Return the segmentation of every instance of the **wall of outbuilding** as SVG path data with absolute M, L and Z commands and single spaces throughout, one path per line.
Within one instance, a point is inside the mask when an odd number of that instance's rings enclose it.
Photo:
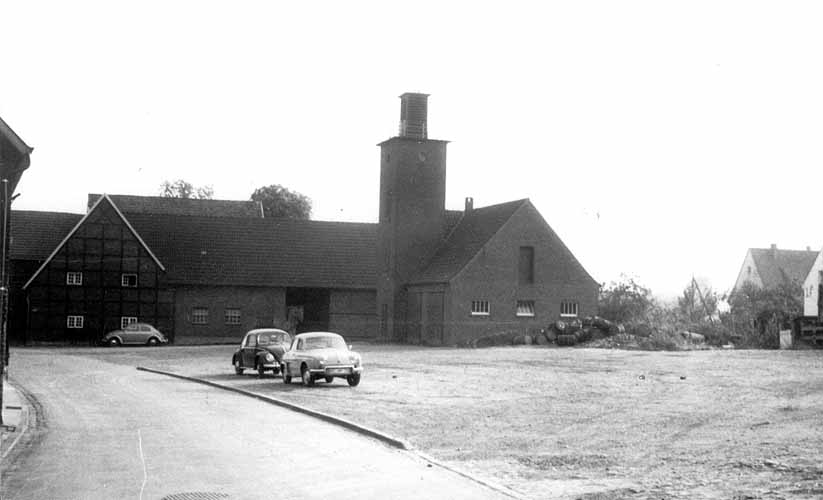
M 599 286 L 582 267 L 533 206 L 528 203 L 521 207 L 463 270 L 450 282 L 444 329 L 444 344 L 458 344 L 487 335 L 507 332 L 530 333 L 538 330 L 561 318 L 561 301 L 572 301 L 578 303 L 578 318 L 596 314 Z M 534 247 L 534 283 L 524 284 L 519 282 L 518 269 L 519 251 L 522 246 Z M 516 312 L 517 300 L 534 300 L 534 317 L 517 317 Z M 488 316 L 471 316 L 471 304 L 473 300 L 489 300 L 490 310 Z
M 378 334 L 378 326 L 376 310 L 376 290 L 360 290 L 332 289 L 330 293 L 329 316 L 329 330 L 341 334 L 347 339 L 375 339 Z
M 259 327 L 286 327 L 286 289 L 281 287 L 208 286 L 192 285 L 178 285 L 174 287 L 175 307 L 174 317 L 175 327 L 175 344 L 210 344 L 239 342 L 246 331 Z M 204 308 L 208 310 L 208 318 L 205 324 L 194 323 L 193 313 L 196 308 Z M 226 309 L 240 309 L 240 324 L 227 324 L 226 317 Z

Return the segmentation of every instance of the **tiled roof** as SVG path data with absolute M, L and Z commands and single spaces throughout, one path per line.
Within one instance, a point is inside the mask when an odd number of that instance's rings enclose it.
M 54 212 L 12 210 L 10 224 L 11 239 L 10 246 L 10 258 L 21 260 L 45 260 L 55 248 L 69 232 L 81 219 L 83 215 L 77 214 Z
M 128 220 L 166 267 L 168 281 L 180 284 L 365 288 L 376 288 L 376 224 L 331 222 L 302 220 L 238 218 L 126 213 Z
M 467 265 L 470 260 L 474 257 L 491 238 L 527 200 L 523 199 L 475 209 L 462 217 L 446 240 L 436 252 L 426 269 L 417 275 L 412 282 L 417 283 L 444 282 L 449 280 Z
M 819 252 L 808 250 L 791 250 L 755 248 L 751 248 L 750 251 L 763 285 L 764 289 L 773 288 L 782 284 L 795 283 L 802 284 L 809 272 Z
M 123 213 L 169 214 L 178 215 L 190 215 L 220 217 L 249 217 L 262 218 L 262 209 L 260 203 L 253 201 L 231 200 L 210 200 L 173 198 L 153 196 L 115 195 L 108 195 Z M 89 193 L 87 206 L 91 208 L 101 195 Z

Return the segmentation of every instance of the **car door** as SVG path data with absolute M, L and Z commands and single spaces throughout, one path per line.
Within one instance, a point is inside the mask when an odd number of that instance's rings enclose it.
M 285 353 L 283 357 L 284 364 L 286 365 L 286 372 L 292 376 L 296 370 L 295 365 L 296 351 L 299 349 L 302 343 L 302 339 L 295 338 L 291 345 Z M 299 364 L 296 365 L 299 367 Z
M 241 355 L 242 357 L 242 362 L 244 367 L 254 367 L 255 363 L 255 356 L 257 344 L 257 334 L 251 334 L 246 337 L 246 342 L 242 349 Z
M 123 328 L 121 337 L 124 344 L 136 343 L 137 341 L 138 330 L 139 326 L 135 323 L 132 323 Z

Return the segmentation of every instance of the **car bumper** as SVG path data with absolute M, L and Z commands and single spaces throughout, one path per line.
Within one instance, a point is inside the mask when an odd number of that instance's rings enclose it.
M 309 371 L 312 375 L 317 376 L 326 377 L 330 376 L 335 377 L 345 377 L 354 374 L 358 374 L 362 372 L 362 366 L 344 365 L 334 365 L 321 368 L 311 369 Z

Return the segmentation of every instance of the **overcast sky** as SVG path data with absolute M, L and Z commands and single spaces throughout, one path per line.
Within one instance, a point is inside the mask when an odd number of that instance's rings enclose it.
M 396 134 L 401 92 L 429 92 L 429 138 L 449 140 L 447 208 L 462 209 L 465 196 L 473 196 L 477 207 L 528 197 L 599 283 L 632 274 L 659 295 L 676 295 L 696 274 L 722 292 L 732 286 L 748 247 L 821 248 L 823 236 L 818 203 L 823 155 L 823 3 L 779 1 L 599 2 L 327 2 L 91 1 L 53 2 L 5 0 L 2 5 L 0 115 L 35 151 L 19 186 L 15 209 L 83 212 L 87 193 L 156 195 L 162 181 L 183 178 L 197 185 L 213 185 L 216 199 L 246 199 L 257 186 L 279 183 L 313 199 L 315 220 L 377 221 L 379 158 L 377 143 Z

